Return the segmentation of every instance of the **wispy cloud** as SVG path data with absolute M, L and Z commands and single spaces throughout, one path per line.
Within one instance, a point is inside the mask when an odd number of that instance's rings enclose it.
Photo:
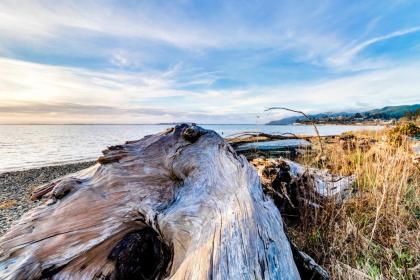
M 323 34 L 323 27 L 316 28 L 322 23 L 318 17 L 316 11 L 307 11 L 305 15 L 309 25 L 302 25 L 300 21 L 296 21 L 295 16 L 301 16 L 293 13 L 293 7 L 285 6 L 285 10 L 279 5 L 256 7 L 252 5 L 244 5 L 240 8 L 227 3 L 217 3 L 218 8 L 214 10 L 214 17 L 210 13 L 203 15 L 195 12 L 187 2 L 168 2 L 156 4 L 152 2 L 143 2 L 138 6 L 125 7 L 116 1 L 91 1 L 75 2 L 39 1 L 35 0 L 22 2 L 5 0 L 0 3 L 0 35 L 12 41 L 27 42 L 45 47 L 53 40 L 59 38 L 67 44 L 77 44 L 80 38 L 87 37 L 107 36 L 131 40 L 144 40 L 151 44 L 156 43 L 163 43 L 194 52 L 198 49 L 219 48 L 273 48 L 287 50 L 308 50 L 308 54 L 322 52 L 339 45 L 336 36 Z M 265 9 L 263 13 L 256 13 L 259 21 L 249 21 L 249 15 L 256 8 Z M 121 65 L 124 55 L 117 52 L 113 61 Z M 317 11 L 324 4 L 318 3 Z
M 46 120 L 53 123 L 68 122 L 76 122 L 86 120 L 102 123 L 125 122 L 129 123 L 170 121 L 175 118 L 187 121 L 191 121 L 192 116 L 206 116 L 209 112 L 204 103 L 197 107 L 188 100 L 200 99 L 200 92 L 190 91 L 181 88 L 212 83 L 213 79 L 210 73 L 194 72 L 195 69 L 185 69 L 180 63 L 160 72 L 153 71 L 147 72 L 124 72 L 111 70 L 105 71 L 94 71 L 77 68 L 52 66 L 9 59 L 0 59 L 0 123 L 12 122 L 17 123 L 22 122 L 41 123 Z M 183 99 L 187 100 L 182 106 L 178 106 L 178 102 L 174 103 L 174 99 L 178 100 Z
M 330 60 L 334 64 L 340 65 L 349 64 L 355 57 L 358 54 L 368 47 L 380 42 L 406 35 L 413 33 L 420 32 L 420 26 L 416 26 L 409 28 L 395 31 L 385 35 L 375 37 L 362 42 L 356 45 L 351 47 Z
M 0 3 L 0 36 L 3 40 L 2 53 L 7 54 L 18 45 L 29 43 L 32 49 L 41 52 L 45 49 L 61 55 L 70 48 L 74 55 L 81 52 L 85 57 L 89 54 L 107 56 L 111 65 L 122 68 L 143 66 L 142 60 L 158 60 L 162 54 L 158 49 L 168 46 L 178 48 L 187 52 L 187 59 L 216 50 L 242 49 L 255 51 L 254 55 L 267 48 L 294 59 L 297 62 L 314 64 L 332 68 L 347 66 L 347 70 L 351 68 L 352 59 L 365 48 L 378 42 L 418 31 L 420 27 L 414 23 L 414 27 L 397 27 L 396 31 L 362 41 L 356 40 L 346 32 L 349 23 L 343 23 L 339 14 L 335 14 L 340 7 L 329 1 L 322 1 L 315 4 L 306 4 L 298 7 L 293 2 L 285 1 L 281 3 L 271 2 L 248 5 L 238 3 L 216 2 L 214 4 L 202 3 L 203 7 L 209 6 L 213 13 L 199 13 L 197 6 L 189 1 L 156 3 L 152 2 L 142 2 L 137 5 L 130 3 L 125 5 L 116 1 L 87 1 L 79 2 L 67 1 L 63 2 L 51 1 L 21 1 L 5 0 Z M 373 20 L 369 20 L 365 29 L 363 23 L 356 27 L 365 33 L 371 29 L 372 35 L 379 17 L 374 15 Z M 361 11 L 353 6 L 347 8 L 352 14 L 342 13 L 346 17 L 358 17 Z M 371 61 L 364 62 L 357 61 L 358 65 L 364 64 L 365 68 Z M 124 47 L 114 48 L 114 44 Z M 357 30 L 348 30 L 357 34 Z M 385 20 L 386 15 L 379 16 Z
M 369 46 L 382 41 L 405 35 L 412 33 L 419 32 L 420 30 L 420 26 L 415 26 L 417 27 L 414 27 L 402 30 L 399 30 L 383 36 L 379 36 L 368 40 L 359 44 L 348 51 L 346 54 L 352 56 L 356 55 L 358 53 Z
M 45 122 L 52 123 L 149 123 L 178 121 L 256 123 L 257 115 L 262 123 L 285 113 L 267 114 L 263 113 L 265 108 L 275 105 L 286 106 L 312 112 L 327 110 L 357 110 L 394 104 L 414 103 L 418 101 L 420 82 L 416 74 L 420 71 L 419 64 L 415 63 L 401 67 L 360 74 L 356 76 L 342 78 L 321 82 L 302 83 L 298 85 L 261 87 L 251 86 L 241 89 L 230 90 L 222 89 L 209 89 L 199 90 L 177 89 L 178 85 L 177 79 L 182 73 L 182 66 L 177 65 L 159 74 L 120 73 L 93 71 L 75 68 L 52 66 L 23 62 L 7 59 L 0 59 L 0 123 L 41 123 Z
M 164 1 L 160 2 L 146 1 L 25 1 L 3 0 L 0 4 L 0 122 L 26 122 L 34 118 L 38 122 L 155 122 L 179 120 L 211 122 L 253 122 L 264 108 L 276 104 L 312 111 L 356 109 L 401 103 L 420 102 L 417 90 L 420 86 L 416 75 L 420 70 L 416 64 L 420 59 L 416 52 L 401 51 L 417 47 L 420 41 L 420 6 L 410 2 L 385 2 L 379 8 L 374 0 L 345 2 L 333 1 L 302 2 L 298 4 L 294 1 Z M 392 43 L 392 39 L 410 35 L 414 39 L 405 45 L 389 47 L 375 53 L 374 47 L 381 42 Z M 270 117 L 261 115 L 261 121 Z

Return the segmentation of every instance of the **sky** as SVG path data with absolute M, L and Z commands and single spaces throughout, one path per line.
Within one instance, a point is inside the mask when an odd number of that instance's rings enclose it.
M 193 1 L 183 0 L 161 1 L 90 1 L 74 1 L 0 0 L 0 123 L 150 123 L 173 122 L 222 123 L 263 123 L 289 115 L 289 112 L 277 111 L 264 112 L 268 107 L 281 106 L 312 113 L 320 112 L 361 111 L 385 106 L 420 103 L 420 0 L 309 1 L 280 0 L 272 1 Z

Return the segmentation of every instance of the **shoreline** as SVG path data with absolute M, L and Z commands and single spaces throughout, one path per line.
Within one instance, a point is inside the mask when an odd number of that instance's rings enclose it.
M 13 221 L 18 219 L 26 212 L 39 204 L 39 202 L 30 200 L 32 189 L 37 186 L 47 183 L 54 179 L 86 168 L 96 163 L 93 161 L 84 161 L 73 163 L 47 166 L 16 171 L 8 171 L 0 173 L 0 235 L 3 235 L 10 227 Z
M 17 172 L 22 172 L 29 171 L 46 168 L 51 168 L 61 166 L 70 166 L 87 163 L 89 162 L 91 163 L 95 163 L 98 157 L 97 155 L 97 157 L 84 159 L 76 160 L 72 160 L 61 162 L 55 162 L 43 163 L 39 165 L 24 167 L 17 167 L 9 170 L 7 169 L 1 169 L 0 172 L 0 176 L 6 173 L 10 173 L 9 174 Z

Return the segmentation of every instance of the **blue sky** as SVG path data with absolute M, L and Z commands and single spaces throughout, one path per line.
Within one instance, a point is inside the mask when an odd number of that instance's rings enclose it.
M 15 1 L 1 0 L 0 5 L 0 123 L 148 123 L 182 121 L 193 121 L 201 123 L 261 123 L 287 115 L 287 112 L 263 113 L 264 109 L 271 106 L 284 106 L 309 112 L 353 110 L 364 110 L 389 105 L 420 103 L 420 1 L 186 1 Z

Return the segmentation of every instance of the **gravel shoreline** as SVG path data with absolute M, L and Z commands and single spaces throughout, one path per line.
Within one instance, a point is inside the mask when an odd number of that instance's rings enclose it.
M 22 214 L 39 204 L 39 202 L 34 202 L 29 199 L 33 188 L 37 186 L 48 182 L 58 177 L 84 169 L 94 164 L 94 160 L 89 162 L 85 162 L 61 165 L 53 166 L 49 166 L 21 171 L 17 171 L 0 173 L 0 236 L 9 229 L 12 222 L 20 218 Z

